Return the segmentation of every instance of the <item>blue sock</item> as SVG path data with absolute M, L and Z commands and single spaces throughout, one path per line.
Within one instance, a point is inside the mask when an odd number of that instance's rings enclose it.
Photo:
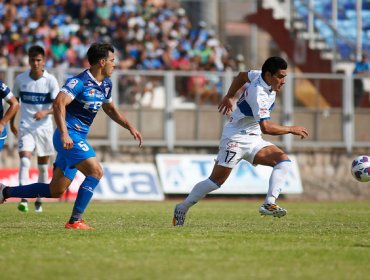
M 9 187 L 5 188 L 4 197 L 9 198 L 9 197 L 28 198 L 33 198 L 40 197 L 51 198 L 50 188 L 50 184 L 42 183 L 35 183 L 33 184 L 26 185 L 15 187 Z
M 82 215 L 83 214 L 93 195 L 93 192 L 99 182 L 99 180 L 91 176 L 86 176 L 85 180 L 84 180 L 79 189 L 74 206 L 71 219 L 70 221 L 75 221 L 81 219 Z

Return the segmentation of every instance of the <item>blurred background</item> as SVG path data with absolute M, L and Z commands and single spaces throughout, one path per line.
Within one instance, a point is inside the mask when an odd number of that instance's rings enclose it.
M 279 137 L 265 137 L 296 157 L 303 185 L 302 197 L 310 199 L 357 199 L 370 198 L 370 190 L 356 182 L 350 175 L 350 164 L 357 154 L 370 154 L 370 73 L 355 70 L 358 64 L 368 64 L 367 57 L 370 47 L 370 1 L 364 0 L 184 0 L 82 0 L 39 1 L 16 0 L 12 1 L 0 1 L 0 77 L 11 89 L 16 75 L 28 68 L 27 49 L 34 44 L 43 46 L 47 52 L 47 70 L 55 75 L 61 87 L 66 79 L 88 67 L 86 52 L 91 42 L 102 41 L 113 43 L 115 49 L 117 68 L 113 76 L 113 98 L 120 108 L 144 135 L 144 148 L 140 149 L 127 131 L 119 128 L 102 113 L 98 114 L 88 138 L 102 162 L 139 163 L 156 163 L 157 154 L 188 155 L 198 154 L 211 155 L 216 154 L 222 128 L 227 118 L 218 113 L 217 105 L 238 72 L 261 68 L 263 62 L 270 56 L 283 56 L 289 63 L 288 74 L 283 92 L 278 97 L 272 117 L 274 121 L 287 125 L 296 124 L 309 128 L 310 136 L 303 141 L 290 135 Z M 19 162 L 14 135 L 9 134 L 0 164 L 2 168 L 16 168 Z

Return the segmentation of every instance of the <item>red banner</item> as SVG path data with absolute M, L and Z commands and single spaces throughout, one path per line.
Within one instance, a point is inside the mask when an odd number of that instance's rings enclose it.
M 0 182 L 7 186 L 18 186 L 19 184 L 19 169 L 14 168 L 12 169 L 0 169 Z M 73 182 L 70 187 L 59 200 L 73 200 L 75 199 L 77 194 L 77 190 L 72 185 L 74 185 Z M 31 168 L 30 171 L 30 180 L 29 184 L 36 183 L 38 180 L 38 169 L 36 168 Z M 48 181 L 50 182 L 52 175 L 52 170 L 50 167 L 48 171 L 49 175 L 49 179 Z M 19 198 L 11 198 L 7 200 L 19 200 Z M 48 199 L 51 200 L 57 200 L 55 199 Z

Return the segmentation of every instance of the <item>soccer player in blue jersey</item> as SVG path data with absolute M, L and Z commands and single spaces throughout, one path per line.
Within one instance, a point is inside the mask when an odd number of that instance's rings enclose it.
M 1 100 L 0 105 L 0 151 L 2 151 L 7 134 L 6 125 L 14 115 L 15 115 L 19 108 L 19 104 L 12 92 L 6 84 L 1 81 L 0 82 L 0 96 Z M 5 100 L 9 105 L 8 109 L 6 111 L 4 115 L 4 111 L 3 104 L 2 100 Z
M 57 152 L 51 184 L 37 183 L 23 186 L 9 187 L 0 184 L 0 204 L 10 197 L 25 197 L 30 198 L 39 197 L 59 198 L 70 185 L 78 170 L 86 176 L 79 189 L 70 219 L 64 226 L 68 229 L 79 229 L 84 230 L 93 229 L 81 218 L 89 202 L 95 189 L 103 175 L 103 170 L 97 159 L 93 149 L 86 139 L 91 125 L 101 106 L 105 113 L 114 121 L 131 132 L 134 138 L 139 141 L 140 148 L 143 140 L 139 131 L 120 113 L 112 102 L 112 83 L 110 79 L 115 66 L 113 47 L 109 44 L 103 43 L 93 43 L 86 54 L 91 68 L 68 80 L 62 88 L 55 100 L 53 105 L 55 122 L 57 126 L 53 138 L 54 146 Z

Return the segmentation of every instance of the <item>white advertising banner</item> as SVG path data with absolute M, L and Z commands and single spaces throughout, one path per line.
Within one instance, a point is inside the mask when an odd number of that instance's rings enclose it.
M 190 155 L 168 154 L 158 154 L 156 157 L 157 166 L 163 190 L 165 194 L 188 194 L 196 183 L 209 177 L 214 165 L 216 155 Z M 255 167 L 246 161 L 242 160 L 233 170 L 228 179 L 221 188 L 211 193 L 214 194 L 267 194 L 269 179 L 273 168 L 259 165 Z M 289 156 L 292 162 L 292 168 L 288 175 L 286 184 L 283 188 L 282 193 L 293 194 L 302 193 L 303 189 L 299 169 L 294 156 Z
M 154 164 L 132 164 L 110 163 L 102 163 L 104 174 L 95 190 L 92 199 L 103 200 L 164 200 L 164 195 L 159 183 L 157 171 Z M 80 186 L 86 177 L 82 173 L 78 172 L 69 187 L 68 191 L 62 196 L 61 200 L 74 200 L 76 197 Z M 18 185 L 18 169 L 12 168 L 14 169 L 0 169 L 0 181 L 7 185 L 14 186 Z M 31 183 L 37 182 L 38 174 L 37 169 L 33 168 L 30 171 Z M 52 170 L 49 168 L 49 182 L 52 175 Z M 51 200 L 58 200 L 56 199 L 48 199 Z
M 104 163 L 103 164 L 104 175 L 94 193 L 93 199 L 124 200 L 163 200 L 164 196 L 160 186 L 156 169 L 154 164 L 126 164 Z
M 131 164 L 109 163 L 102 163 L 104 174 L 97 187 L 94 191 L 93 199 L 100 200 L 164 200 L 164 195 L 159 182 L 157 172 L 154 164 Z M 77 192 L 80 184 L 84 181 L 84 177 L 79 171 L 70 187 L 72 193 Z

